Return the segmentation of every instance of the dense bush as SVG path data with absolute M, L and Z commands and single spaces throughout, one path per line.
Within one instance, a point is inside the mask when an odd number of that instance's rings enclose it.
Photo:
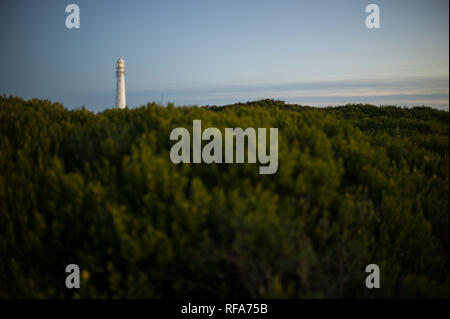
M 114 109 L 95 114 L 84 109 L 70 111 L 59 104 L 44 100 L 29 100 L 2 96 L 0 100 L 0 298 L 21 297 L 128 297 L 282 297 L 449 297 L 449 179 L 449 113 L 424 107 L 410 109 L 356 105 L 320 109 L 267 100 L 220 107 L 164 107 L 153 104 L 129 110 Z M 173 164 L 169 158 L 171 129 L 182 126 L 192 130 L 192 119 L 202 119 L 202 126 L 224 127 L 277 127 L 279 131 L 279 169 L 275 175 L 258 175 L 258 164 Z M 81 290 L 68 290 L 65 286 L 65 266 L 71 263 L 79 264 L 82 271 Z M 365 288 L 365 266 L 371 263 L 379 264 L 381 271 L 381 290 Z

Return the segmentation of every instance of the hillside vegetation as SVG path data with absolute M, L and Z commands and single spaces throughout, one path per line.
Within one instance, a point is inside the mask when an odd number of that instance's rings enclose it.
M 129 110 L 112 109 L 96 114 L 83 109 L 70 111 L 61 105 L 45 100 L 28 100 L 2 96 L 0 100 L 0 297 L 77 298 L 245 297 L 304 298 L 449 297 L 449 113 L 425 107 L 406 108 L 353 105 L 320 109 L 266 100 L 220 107 L 177 107 L 152 104 Z M 191 131 L 193 119 L 202 119 L 202 127 L 262 128 L 277 127 L 279 131 L 279 166 L 276 175 L 259 175 L 258 164 L 175 164 L 170 161 L 170 131 L 183 126 Z M 381 289 L 365 288 L 365 266 L 372 263 L 378 264 L 381 271 Z M 81 289 L 67 289 L 65 267 L 73 262 L 81 267 Z

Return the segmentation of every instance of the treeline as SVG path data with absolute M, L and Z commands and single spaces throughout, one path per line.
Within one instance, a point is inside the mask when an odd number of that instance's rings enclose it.
M 320 109 L 267 100 L 217 107 L 188 107 L 160 106 L 154 103 L 134 109 L 122 110 L 112 109 L 96 114 L 83 109 L 69 111 L 62 105 L 45 100 L 28 100 L 2 96 L 0 100 L 0 298 L 103 298 L 116 297 L 135 298 L 208 297 L 254 298 L 258 297 L 293 298 L 449 297 L 449 291 L 449 121 L 449 113 L 425 107 L 407 108 L 355 105 Z M 203 127 L 263 127 L 279 128 L 279 169 L 275 175 L 259 175 L 256 164 L 173 164 L 169 158 L 171 130 L 176 127 L 192 128 L 192 119 L 201 119 Z M 65 266 L 74 263 L 81 267 L 81 289 L 68 290 L 65 286 Z M 381 271 L 381 289 L 365 288 L 365 266 L 372 263 L 378 264 Z

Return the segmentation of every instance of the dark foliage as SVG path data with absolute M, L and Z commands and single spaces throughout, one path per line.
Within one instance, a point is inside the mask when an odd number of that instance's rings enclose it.
M 421 107 L 411 109 L 357 105 L 320 109 L 267 100 L 217 107 L 164 107 L 152 104 L 130 110 L 107 110 L 97 115 L 84 109 L 71 111 L 51 101 L 0 97 L 0 297 L 84 297 L 151 297 L 302 297 L 448 297 L 449 293 L 449 179 L 449 113 Z M 279 131 L 279 169 L 275 175 L 259 175 L 256 164 L 172 164 L 168 153 L 174 142 L 168 139 L 174 127 L 192 128 L 192 119 L 202 119 L 202 126 L 224 127 L 277 127 Z M 82 270 L 81 290 L 68 290 L 65 286 L 65 266 L 71 263 L 79 264 Z M 368 290 L 365 286 L 365 265 L 377 263 L 381 270 L 381 289 Z

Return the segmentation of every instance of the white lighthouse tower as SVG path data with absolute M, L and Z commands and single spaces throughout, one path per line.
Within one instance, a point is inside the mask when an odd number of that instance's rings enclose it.
M 116 96 L 116 107 L 122 109 L 124 109 L 126 105 L 125 88 L 125 62 L 122 57 L 120 57 L 116 65 L 116 75 L 117 79 Z

